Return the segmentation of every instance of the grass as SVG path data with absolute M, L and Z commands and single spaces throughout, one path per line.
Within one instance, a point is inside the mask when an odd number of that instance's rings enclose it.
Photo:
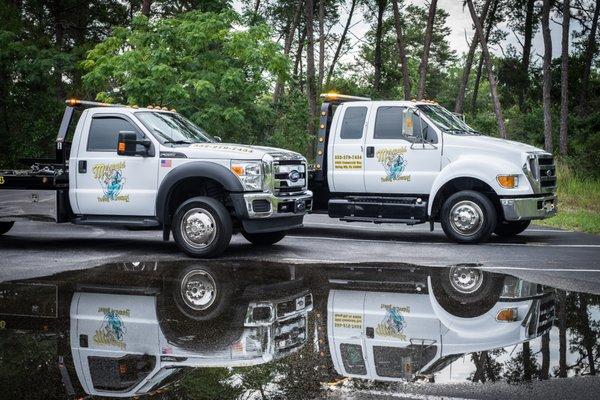
M 581 231 L 597 234 L 600 234 L 600 180 L 591 178 L 583 178 L 575 175 L 566 165 L 557 163 L 558 185 L 558 215 L 550 219 L 533 221 L 535 223 L 541 225 Z

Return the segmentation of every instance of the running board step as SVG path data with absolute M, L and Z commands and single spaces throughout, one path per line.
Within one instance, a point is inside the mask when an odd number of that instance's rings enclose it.
M 401 223 L 411 225 L 419 224 L 424 222 L 424 221 L 412 219 L 385 218 L 360 217 L 344 217 L 339 219 L 342 221 L 349 222 L 371 222 L 376 224 L 387 223 Z
M 78 216 L 73 222 L 79 225 L 95 225 L 116 226 L 139 227 L 141 228 L 146 227 L 148 228 L 161 226 L 160 224 L 156 219 L 149 217 L 139 217 L 117 216 L 98 216 L 92 215 L 90 216 Z
M 427 221 L 427 201 L 423 201 L 421 198 L 379 197 L 348 197 L 340 199 L 333 199 L 329 200 L 328 205 L 329 216 L 333 218 L 339 218 L 345 221 L 356 221 L 382 223 L 404 223 L 413 224 L 422 223 Z

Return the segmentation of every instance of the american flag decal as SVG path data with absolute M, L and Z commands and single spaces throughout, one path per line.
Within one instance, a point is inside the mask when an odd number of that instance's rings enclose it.
M 167 167 L 167 168 L 172 166 L 172 160 L 168 159 L 166 160 L 161 160 L 161 167 Z

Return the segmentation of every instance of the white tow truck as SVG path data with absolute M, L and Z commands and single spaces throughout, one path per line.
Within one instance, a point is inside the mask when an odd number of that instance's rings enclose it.
M 393 277 L 394 271 L 384 272 L 381 283 L 373 280 L 374 274 L 354 276 L 329 280 L 335 286 L 328 294 L 327 326 L 329 349 L 335 370 L 341 375 L 356 378 L 387 381 L 412 381 L 416 379 L 434 379 L 434 373 L 440 371 L 465 354 L 505 347 L 536 338 L 552 328 L 555 315 L 554 293 L 538 285 L 510 276 L 486 272 L 469 265 L 461 265 L 437 270 L 433 269 L 420 280 L 413 274 L 398 278 Z
M 56 156 L 52 159 L 36 159 L 22 160 L 31 168 L 24 170 L 0 170 L 0 235 L 7 233 L 16 221 L 23 219 L 47 219 L 78 224 L 162 228 L 164 240 L 169 240 L 171 231 L 178 246 L 189 255 L 196 257 L 208 257 L 220 254 L 227 248 L 233 233 L 240 232 L 253 244 L 266 245 L 276 243 L 284 237 L 287 230 L 302 226 L 303 217 L 312 206 L 311 193 L 307 188 L 307 160 L 298 153 L 274 148 L 220 143 L 220 138 L 213 137 L 174 111 L 156 107 L 139 108 L 76 100 L 68 100 L 56 141 Z M 49 198 L 50 194 L 56 206 L 51 212 L 43 212 Z M 75 111 L 81 111 L 76 127 L 71 129 Z
M 59 280 L 45 279 L 0 284 L 0 325 L 2 329 L 31 330 L 49 335 L 54 331 L 60 344 L 58 365 L 67 393 L 76 399 L 81 394 L 96 396 L 128 398 L 153 393 L 176 381 L 193 368 L 234 367 L 252 366 L 274 361 L 298 351 L 307 341 L 308 316 L 313 307 L 312 293 L 301 282 L 292 280 L 251 285 L 256 270 L 235 272 L 247 278 L 243 285 L 234 281 L 231 268 L 190 265 L 184 268 L 169 266 L 168 273 L 177 272 L 175 279 L 149 286 L 149 277 L 132 273 L 119 275 L 120 285 L 88 282 L 78 284 L 72 289 Z M 81 281 L 89 278 L 78 276 Z
M 372 101 L 367 98 L 324 93 L 321 111 L 314 166 L 309 177 L 309 187 L 314 193 L 314 211 L 328 211 L 330 217 L 347 221 L 415 224 L 429 222 L 432 230 L 435 222 L 440 222 L 445 233 L 451 239 L 460 243 L 478 243 L 486 240 L 494 233 L 501 236 L 513 236 L 525 230 L 532 220 L 551 217 L 556 214 L 556 170 L 552 154 L 526 144 L 484 136 L 468 126 L 461 118 L 435 103 L 427 101 Z

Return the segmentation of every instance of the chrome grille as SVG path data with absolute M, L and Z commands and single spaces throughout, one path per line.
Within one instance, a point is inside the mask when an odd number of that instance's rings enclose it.
M 553 326 L 555 315 L 555 302 L 552 297 L 541 304 L 539 309 L 538 322 L 536 332 L 538 336 L 549 330 Z
M 550 155 L 539 155 L 537 159 L 538 165 L 538 177 L 542 191 L 551 191 L 555 189 L 557 185 L 556 184 L 557 179 L 556 174 L 556 168 L 553 157 Z
M 307 172 L 306 163 L 302 160 L 280 160 L 274 162 L 273 168 L 274 182 L 274 190 L 276 195 L 283 195 L 294 194 L 302 192 L 307 188 Z

